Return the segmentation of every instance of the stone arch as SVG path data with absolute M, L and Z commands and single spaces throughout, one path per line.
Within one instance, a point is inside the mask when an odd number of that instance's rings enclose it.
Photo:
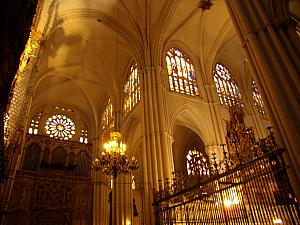
M 206 111 L 200 111 L 193 106 L 189 103 L 185 103 L 179 107 L 174 111 L 170 117 L 171 131 L 173 137 L 173 133 L 175 124 L 180 124 L 185 126 L 193 131 L 202 139 L 205 146 L 207 146 L 215 144 L 215 140 L 214 135 L 213 137 L 214 132 L 212 128 L 208 126 L 208 124 L 211 119 L 210 114 L 205 112 Z
M 127 143 L 128 146 L 132 146 L 135 145 L 135 140 L 142 135 L 139 133 L 142 131 L 137 131 L 138 127 L 141 126 L 141 125 L 138 119 L 133 115 L 126 119 L 128 120 L 128 121 L 125 126 L 123 130 L 123 138 Z M 130 139 L 130 143 L 128 142 Z M 136 134 L 137 133 L 139 134 Z
M 78 176 L 88 177 L 90 173 L 90 157 L 86 150 L 85 152 L 84 150 L 78 153 L 76 157 L 76 164 L 77 166 L 74 172 L 75 172 L 75 175 Z
M 63 168 L 65 165 L 66 153 L 65 149 L 61 146 L 56 147 L 53 151 L 52 149 L 51 156 L 51 166 L 53 166 L 55 168 Z
M 39 165 L 40 157 L 42 150 L 40 144 L 33 142 L 32 142 L 26 146 L 26 148 L 23 160 L 22 167 L 23 170 L 28 170 L 35 171 L 38 169 Z
M 175 171 L 182 171 L 184 175 L 187 175 L 186 158 L 187 153 L 188 155 L 189 150 L 197 149 L 199 151 L 208 158 L 207 154 L 205 151 L 205 146 L 202 139 L 195 132 L 189 128 L 178 124 L 175 124 L 174 129 L 174 134 L 173 139 L 174 139 L 172 147 L 173 151 L 173 156 Z

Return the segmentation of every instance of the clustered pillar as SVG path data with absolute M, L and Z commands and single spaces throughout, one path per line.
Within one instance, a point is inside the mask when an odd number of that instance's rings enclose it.
M 147 165 L 147 176 L 150 187 L 147 188 L 149 192 L 146 201 L 148 201 L 147 207 L 149 207 L 149 210 L 145 210 L 146 215 L 145 217 L 150 223 L 155 221 L 149 221 L 152 217 L 153 213 L 151 203 L 153 200 L 150 191 L 158 189 L 158 179 L 164 180 L 166 178 L 170 178 L 173 170 L 174 170 L 171 148 L 171 141 L 169 133 L 166 127 L 167 115 L 165 104 L 165 97 L 163 81 L 163 77 L 161 73 L 162 69 L 159 65 L 156 67 L 148 67 L 143 72 L 143 97 L 144 117 L 145 127 L 144 146 L 145 148 L 144 165 Z
M 244 1 L 226 0 L 227 7 L 238 34 L 250 67 L 252 74 L 262 96 L 268 116 L 270 119 L 275 130 L 279 143 L 284 147 L 288 149 L 287 161 L 291 160 L 291 164 L 296 172 L 296 173 L 291 172 L 291 179 L 294 180 L 294 189 L 299 191 L 300 169 L 300 103 L 299 97 L 300 87 L 300 42 L 295 30 L 296 24 L 291 20 L 288 5 L 288 1 L 280 0 L 273 1 L 269 0 L 257 1 Z

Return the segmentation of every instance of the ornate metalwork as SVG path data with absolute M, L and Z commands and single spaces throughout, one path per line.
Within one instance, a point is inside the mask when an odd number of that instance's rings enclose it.
M 216 175 L 193 186 L 186 188 L 174 190 L 170 192 L 168 187 L 164 188 L 160 185 L 161 189 L 154 193 L 155 200 L 153 204 L 155 208 L 157 224 L 251 224 L 276 224 L 275 221 L 281 221 L 280 224 L 300 224 L 300 208 L 288 179 L 282 153 L 283 149 L 277 149 L 245 164 L 221 174 Z
M 300 208 L 288 178 L 282 153 L 284 150 L 277 145 L 272 129 L 268 127 L 269 133 L 268 137 L 256 141 L 252 129 L 246 128 L 244 121 L 244 113 L 241 107 L 236 106 L 230 109 L 230 120 L 227 124 L 226 143 L 220 146 L 223 152 L 222 160 L 218 160 L 214 152 L 207 171 L 207 176 L 198 176 L 198 183 L 188 187 L 186 180 L 181 173 L 173 173 L 173 179 L 166 179 L 164 183 L 160 180 L 159 183 L 159 189 L 153 191 L 155 212 L 156 216 L 156 224 L 244 224 L 274 224 L 278 223 L 287 224 L 300 224 Z
M 92 164 L 92 168 L 96 171 L 101 171 L 107 175 L 111 175 L 115 178 L 120 174 L 126 174 L 133 170 L 134 170 L 138 169 L 138 165 L 137 161 L 133 156 L 131 160 L 128 160 L 126 155 L 125 153 L 126 149 L 126 145 L 122 143 L 121 138 L 121 134 L 118 132 L 113 132 L 110 134 L 111 140 L 103 146 L 105 150 L 104 150 L 99 158 L 95 158 Z
M 205 161 L 201 162 L 203 155 L 196 151 L 194 155 L 188 162 L 190 165 L 191 170 L 194 176 L 199 182 L 224 173 L 237 168 L 256 159 L 279 149 L 279 147 L 276 142 L 274 134 L 271 127 L 268 127 L 269 134 L 266 138 L 256 141 L 253 130 L 250 128 L 246 128 L 244 121 L 244 114 L 242 106 L 234 106 L 230 108 L 230 121 L 226 123 L 226 144 L 221 144 L 222 154 L 223 154 L 221 159 L 217 161 L 216 153 L 212 153 L 212 159 L 210 163 Z M 178 190 L 182 190 L 184 186 L 187 187 L 187 179 L 177 173 L 173 173 L 173 177 L 171 186 L 177 188 L 171 189 L 170 193 L 173 194 Z M 166 197 L 166 191 L 162 189 L 155 192 L 155 196 Z

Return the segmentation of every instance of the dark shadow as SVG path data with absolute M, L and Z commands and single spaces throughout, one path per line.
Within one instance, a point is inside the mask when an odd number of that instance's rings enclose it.
M 109 201 L 108 199 L 109 205 L 109 225 L 112 225 L 112 191 L 110 191 L 109 196 Z
M 135 198 L 133 198 L 133 216 L 136 217 L 138 216 L 138 213 L 135 201 Z

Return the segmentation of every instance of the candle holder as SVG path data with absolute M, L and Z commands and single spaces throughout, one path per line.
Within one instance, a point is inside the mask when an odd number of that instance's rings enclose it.
M 128 160 L 126 153 L 125 155 L 126 150 L 126 146 L 122 141 L 120 132 L 111 132 L 110 135 L 110 141 L 104 144 L 104 150 L 101 155 L 100 157 L 94 159 L 92 163 L 92 169 L 96 171 L 100 171 L 109 176 L 114 176 L 112 177 L 116 179 L 119 174 L 127 174 L 131 171 L 138 169 L 138 165 L 137 161 L 133 156 L 131 160 Z

